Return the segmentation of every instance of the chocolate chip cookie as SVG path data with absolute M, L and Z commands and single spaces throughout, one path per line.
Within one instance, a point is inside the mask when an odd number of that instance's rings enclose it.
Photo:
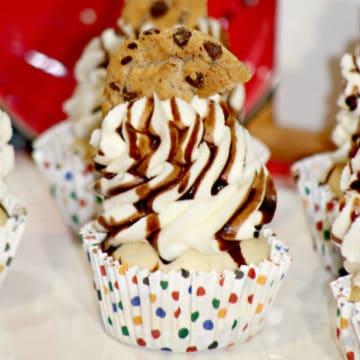
M 232 89 L 236 84 L 246 82 L 250 77 L 250 72 L 240 61 L 219 42 L 210 36 L 201 32 L 184 27 L 160 30 L 154 28 L 144 32 L 136 39 L 131 39 L 125 42 L 112 57 L 110 61 L 104 93 L 103 111 L 105 115 L 111 108 L 120 103 L 131 101 L 144 96 L 151 97 L 155 92 L 161 100 L 176 96 L 188 101 L 195 95 L 204 98 L 219 93 L 221 94 Z

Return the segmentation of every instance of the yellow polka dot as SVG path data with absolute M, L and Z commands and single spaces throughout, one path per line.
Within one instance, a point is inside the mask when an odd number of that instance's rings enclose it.
M 125 275 L 125 274 L 128 269 L 128 264 L 126 263 L 122 265 L 121 265 L 118 270 L 119 275 Z
M 142 318 L 141 316 L 137 316 L 133 318 L 133 321 L 134 325 L 141 325 L 142 323 Z
M 5 268 L 5 266 L 1 264 L 0 265 L 0 272 L 2 272 Z
M 307 208 L 308 204 L 308 202 L 306 198 L 303 198 L 303 203 L 305 208 Z
M 343 331 L 343 329 L 347 329 L 349 325 L 348 320 L 345 318 L 340 318 L 340 327 Z
M 109 292 L 109 291 L 108 287 L 104 286 L 104 292 L 106 296 Z
M 263 304 L 258 304 L 256 308 L 256 312 L 255 310 L 256 314 L 262 313 L 261 312 L 263 309 Z
M 260 275 L 258 278 L 257 283 L 261 285 L 264 285 L 266 283 L 267 279 L 268 278 L 264 275 Z
M 223 308 L 221 310 L 220 308 L 218 312 L 218 316 L 219 318 L 223 318 L 225 317 L 227 313 L 227 309 Z
M 150 299 L 150 302 L 153 303 L 157 300 L 157 296 L 155 294 L 151 294 L 149 295 Z

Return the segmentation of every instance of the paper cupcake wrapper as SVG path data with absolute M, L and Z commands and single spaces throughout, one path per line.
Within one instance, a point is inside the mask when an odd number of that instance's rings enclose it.
M 338 201 L 328 185 L 319 186 L 319 182 L 323 175 L 330 167 L 333 163 L 333 158 L 332 153 L 321 153 L 304 159 L 294 163 L 291 170 L 295 178 L 298 192 L 301 196 L 309 226 L 313 243 L 314 250 L 316 251 L 323 266 L 335 276 L 339 276 L 343 270 L 343 258 L 340 251 L 340 248 L 333 243 L 330 238 L 331 227 L 338 213 Z
M 351 289 L 351 275 L 342 277 L 331 283 L 332 291 L 337 302 L 336 329 L 336 334 L 340 347 L 345 359 L 352 360 L 360 360 L 360 302 L 349 302 L 348 300 Z
M 50 191 L 53 196 L 65 222 L 70 228 L 77 232 L 82 225 L 94 218 L 101 200 L 96 194 L 93 188 L 94 180 L 93 166 L 85 161 L 82 156 L 76 153 L 72 149 L 72 145 L 75 139 L 70 121 L 65 121 L 52 127 L 38 138 L 34 143 L 33 159 L 50 186 Z
M 3 283 L 5 279 L 8 272 L 10 266 L 16 254 L 24 229 L 27 219 L 27 215 L 26 211 L 18 202 L 14 197 L 7 195 L 3 201 L 2 204 L 6 210 L 9 215 L 9 217 L 5 225 L 0 227 L 0 288 Z
M 106 332 L 119 341 L 140 347 L 179 352 L 191 352 L 223 348 L 249 339 L 259 331 L 264 319 L 274 300 L 290 263 L 288 248 L 280 241 L 276 239 L 270 229 L 264 229 L 261 233 L 271 244 L 271 260 L 265 260 L 258 266 L 242 266 L 235 271 L 215 272 L 199 272 L 183 270 L 171 272 L 140 270 L 136 267 L 127 268 L 103 252 L 99 246 L 104 237 L 104 233 L 99 233 L 94 230 L 91 224 L 87 224 L 79 233 L 93 271 L 96 291 L 103 325 Z

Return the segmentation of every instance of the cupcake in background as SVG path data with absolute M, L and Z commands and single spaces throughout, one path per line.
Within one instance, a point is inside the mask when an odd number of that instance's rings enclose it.
M 207 16 L 207 1 L 203 0 L 199 1 L 182 0 L 178 1 L 166 0 L 162 1 L 146 0 L 127 0 L 124 6 L 121 17 L 114 28 L 106 29 L 99 37 L 95 37 L 85 48 L 75 67 L 75 76 L 77 84 L 72 97 L 64 103 L 64 110 L 69 119 L 57 125 L 47 131 L 34 142 L 33 158 L 48 182 L 52 193 L 67 225 L 75 231 L 83 224 L 93 218 L 97 212 L 102 199 L 93 192 L 94 176 L 92 169 L 92 157 L 95 153 L 89 142 L 92 131 L 100 126 L 103 117 L 101 109 L 107 68 L 110 57 L 126 39 L 135 38 L 140 32 L 151 28 L 155 26 L 159 28 L 177 26 L 181 24 L 198 29 L 211 35 L 228 45 L 228 38 L 226 32 L 217 20 Z M 245 92 L 243 84 L 237 84 L 232 90 L 217 96 L 228 102 L 232 110 L 241 116 L 244 103 Z M 269 150 L 259 141 L 255 140 L 257 151 L 265 163 L 269 157 Z
M 12 136 L 12 129 L 10 119 L 6 113 L 0 110 L 0 287 L 4 280 L 15 255 L 23 232 L 27 217 L 25 209 L 20 205 L 16 199 L 8 194 L 6 180 L 7 175 L 13 170 L 14 164 L 14 149 L 9 143 Z
M 293 165 L 292 170 L 299 192 L 303 200 L 312 237 L 314 247 L 325 267 L 335 276 L 344 274 L 343 261 L 339 248 L 331 240 L 331 227 L 338 213 L 338 204 L 340 199 L 344 194 L 344 189 L 341 185 L 341 175 L 344 167 L 351 155 L 351 149 L 353 138 L 359 134 L 360 126 L 360 108 L 358 103 L 360 84 L 360 56 L 356 54 L 345 54 L 341 60 L 341 69 L 345 84 L 343 92 L 338 98 L 339 111 L 336 118 L 337 122 L 332 134 L 332 139 L 338 148 L 334 152 L 319 153 L 299 161 Z
M 104 199 L 102 214 L 81 229 L 80 235 L 93 271 L 98 302 L 105 331 L 117 340 L 136 346 L 166 351 L 191 352 L 224 348 L 249 339 L 259 331 L 265 316 L 275 298 L 290 263 L 287 247 L 265 225 L 271 221 L 276 207 L 276 192 L 270 175 L 255 153 L 251 137 L 237 120 L 235 115 L 216 94 L 233 88 L 237 83 L 249 80 L 249 71 L 218 42 L 206 34 L 183 27 L 171 29 L 146 31 L 136 39 L 126 41 L 111 59 L 105 89 L 105 117 L 100 129 L 94 131 L 91 142 L 96 150 L 95 165 L 100 174 L 95 186 Z
M 342 171 L 340 182 L 340 186 L 344 193 L 343 197 L 339 200 L 338 210 L 339 212 L 333 224 L 331 231 L 332 241 L 339 247 L 344 258 L 344 267 L 350 275 L 339 278 L 331 284 L 332 289 L 337 302 L 337 326 L 336 333 L 342 351 L 346 359 L 360 359 L 360 127 L 358 124 L 357 128 L 353 127 L 350 145 L 347 142 L 349 158 Z M 360 93 L 354 93 L 354 97 L 350 98 L 352 100 L 345 100 L 354 105 L 352 109 L 357 110 L 357 101 L 360 97 Z

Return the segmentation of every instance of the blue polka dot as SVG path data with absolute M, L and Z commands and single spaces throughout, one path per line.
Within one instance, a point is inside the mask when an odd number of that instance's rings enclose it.
M 172 351 L 172 349 L 167 347 L 164 347 L 160 349 L 163 351 L 170 352 Z
M 161 318 L 165 318 L 166 316 L 166 312 L 163 310 L 165 309 L 159 308 L 156 310 L 156 316 L 160 317 Z
M 212 321 L 210 320 L 206 320 L 205 322 L 204 320 L 203 327 L 206 330 L 212 330 L 214 327 L 214 325 Z
M 73 176 L 72 172 L 69 171 L 65 173 L 65 180 L 70 181 L 73 179 Z
M 115 312 L 116 314 L 117 310 L 117 305 L 113 303 L 112 304 L 113 312 Z
M 140 306 L 141 300 L 140 302 L 140 297 L 138 296 L 136 296 L 132 298 L 131 301 L 132 306 Z
M 192 294 L 192 286 L 189 286 L 188 291 L 189 294 Z

